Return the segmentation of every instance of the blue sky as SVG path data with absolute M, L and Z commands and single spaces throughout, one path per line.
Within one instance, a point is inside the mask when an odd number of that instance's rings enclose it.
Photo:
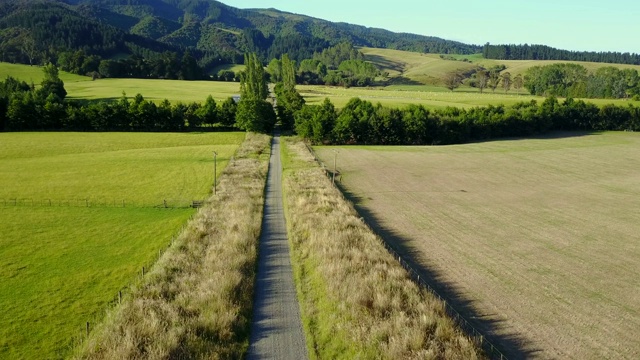
M 221 0 L 225 4 L 240 8 L 274 8 L 284 11 L 312 16 L 323 19 L 381 28 L 397 32 L 406 32 L 439 37 L 479 45 L 488 42 L 493 44 L 514 43 L 542 44 L 568 50 L 640 52 L 640 0 L 554 0 L 483 0 L 394 0 L 390 1 L 336 0 Z

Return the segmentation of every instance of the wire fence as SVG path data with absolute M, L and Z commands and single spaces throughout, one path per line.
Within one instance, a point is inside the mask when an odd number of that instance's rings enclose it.
M 95 329 L 97 325 L 104 321 L 106 312 L 113 311 L 128 298 L 134 295 L 136 285 L 142 283 L 147 275 L 153 268 L 153 267 L 174 244 L 180 235 L 188 226 L 189 222 L 193 219 L 195 215 L 191 215 L 187 221 L 161 246 L 151 259 L 142 264 L 138 264 L 139 267 L 136 275 L 131 278 L 130 282 L 122 287 L 115 293 L 111 297 L 105 307 L 88 318 L 79 322 L 77 329 L 77 335 L 71 337 L 68 344 L 70 350 L 75 351 L 90 335 Z
M 168 199 L 146 200 L 108 199 L 77 198 L 75 199 L 47 199 L 19 198 L 0 198 L 0 206 L 7 207 L 66 207 L 89 208 L 184 208 L 200 208 L 205 200 L 197 200 L 180 198 Z
M 405 269 L 409 274 L 413 280 L 432 294 L 444 304 L 445 310 L 450 317 L 455 320 L 464 331 L 473 338 L 477 340 L 482 348 L 491 358 L 496 359 L 505 360 L 508 358 L 497 347 L 497 346 L 487 339 L 485 335 L 475 327 L 463 316 L 442 296 L 428 283 L 424 276 L 421 277 L 420 273 L 395 250 L 384 238 L 380 237 L 381 243 L 387 250 Z M 337 169 L 331 170 L 319 159 L 311 147 L 305 143 L 308 150 L 312 155 L 315 160 L 321 167 L 325 173 L 332 181 L 335 187 L 342 193 L 342 189 L 335 182 L 335 174 L 340 174 Z

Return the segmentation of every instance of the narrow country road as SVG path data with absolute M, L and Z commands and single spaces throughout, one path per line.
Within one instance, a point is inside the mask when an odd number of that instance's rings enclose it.
M 296 360 L 308 358 L 306 346 L 293 278 L 282 200 L 282 184 L 281 180 L 282 170 L 280 155 L 280 136 L 276 131 L 271 147 L 271 156 L 266 191 L 266 195 L 258 258 L 258 268 L 254 306 L 253 321 L 251 327 L 250 344 L 248 359 L 267 359 Z

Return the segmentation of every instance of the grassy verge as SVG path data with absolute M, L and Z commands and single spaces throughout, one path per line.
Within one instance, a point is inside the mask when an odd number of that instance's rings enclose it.
M 260 231 L 264 186 L 268 165 L 268 136 L 250 134 L 223 173 L 217 193 L 201 208 L 172 245 L 140 283 L 136 285 L 120 306 L 114 309 L 77 352 L 75 358 L 107 359 L 144 358 L 241 358 L 247 350 L 255 273 L 256 247 Z
M 289 237 L 292 248 L 292 258 L 309 352 L 312 358 L 322 359 L 349 358 L 375 358 L 380 359 L 423 358 L 471 359 L 483 357 L 480 350 L 462 333 L 445 313 L 443 304 L 413 282 L 407 273 L 386 250 L 379 239 L 359 217 L 353 208 L 331 184 L 301 141 L 289 138 L 283 145 L 285 202 Z

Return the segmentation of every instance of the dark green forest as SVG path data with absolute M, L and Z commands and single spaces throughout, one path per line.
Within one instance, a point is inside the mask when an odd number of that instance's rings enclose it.
M 536 66 L 529 69 L 524 78 L 524 85 L 533 95 L 584 98 L 627 98 L 640 99 L 640 77 L 636 69 L 620 69 L 612 66 L 602 67 L 591 74 L 583 65 L 567 63 L 559 63 L 545 66 Z
M 526 44 L 522 45 L 493 45 L 486 43 L 482 48 L 483 57 L 487 59 L 508 60 L 554 60 L 577 61 L 626 64 L 640 65 L 640 54 L 631 53 L 609 52 L 577 51 L 572 51 L 557 49 L 549 46 L 541 45 L 530 45 Z
M 0 60 L 13 63 L 42 64 L 53 63 L 82 75 L 100 73 L 98 66 L 101 61 L 108 61 L 101 76 L 129 77 L 178 78 L 184 79 L 201 78 L 218 65 L 243 63 L 244 53 L 254 52 L 264 64 L 286 53 L 298 63 L 332 46 L 345 42 L 358 46 L 370 46 L 424 52 L 470 54 L 480 51 L 479 47 L 433 37 L 395 33 L 384 30 L 327 21 L 273 10 L 241 10 L 210 0 L 0 0 Z M 197 77 L 185 76 L 171 58 L 181 61 L 187 51 L 199 68 Z M 68 54 L 80 54 L 88 59 L 86 64 L 67 65 Z

